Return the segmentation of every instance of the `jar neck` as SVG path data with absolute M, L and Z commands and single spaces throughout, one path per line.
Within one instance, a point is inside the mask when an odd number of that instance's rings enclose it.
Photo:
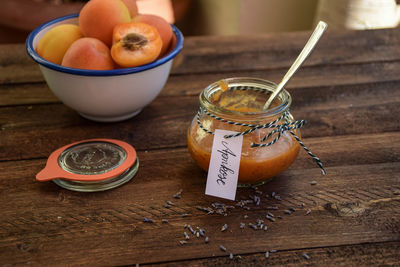
M 250 122 L 271 121 L 280 116 L 289 109 L 292 101 L 290 94 L 285 89 L 278 95 L 274 104 L 269 109 L 263 110 L 262 107 L 276 87 L 276 84 L 266 80 L 255 78 L 239 77 L 237 78 L 228 78 L 214 83 L 205 88 L 200 95 L 200 106 L 212 114 L 219 117 L 233 121 L 242 122 Z M 244 108 L 235 108 L 222 102 L 229 102 L 230 98 L 235 100 L 231 102 L 243 103 Z M 245 105 L 252 106 L 252 108 L 247 107 Z

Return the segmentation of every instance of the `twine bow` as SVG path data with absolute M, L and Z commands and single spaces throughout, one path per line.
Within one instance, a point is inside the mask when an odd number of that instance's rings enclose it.
M 305 125 L 306 121 L 302 120 L 289 122 L 290 114 L 289 110 L 283 113 L 280 117 L 273 121 L 266 124 L 261 124 L 261 125 L 241 123 L 228 120 L 222 118 L 214 115 L 209 112 L 201 107 L 200 107 L 197 114 L 197 122 L 199 127 L 205 132 L 211 134 L 215 133 L 205 128 L 202 124 L 200 119 L 201 113 L 203 113 L 214 119 L 233 125 L 237 125 L 242 126 L 249 127 L 250 129 L 234 134 L 223 136 L 226 138 L 231 138 L 239 136 L 243 136 L 252 132 L 259 129 L 264 129 L 269 128 L 273 129 L 272 131 L 260 139 L 260 143 L 252 143 L 251 146 L 253 148 L 270 146 L 276 143 L 280 138 L 284 132 L 288 131 L 308 154 L 309 154 L 316 163 L 321 170 L 322 174 L 325 176 L 326 172 L 320 159 L 308 149 L 294 131 L 301 128 Z M 267 143 L 262 143 L 274 136 L 276 137 Z M 282 121 L 283 119 L 283 123 L 277 124 L 278 122 Z

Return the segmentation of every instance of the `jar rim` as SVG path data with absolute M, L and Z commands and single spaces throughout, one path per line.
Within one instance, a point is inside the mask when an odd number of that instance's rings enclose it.
M 199 97 L 200 102 L 201 106 L 210 112 L 224 116 L 229 116 L 229 115 L 241 118 L 242 117 L 247 119 L 252 118 L 256 119 L 262 117 L 262 118 L 279 115 L 288 110 L 291 104 L 292 100 L 291 96 L 287 90 L 283 89 L 282 91 L 277 97 L 280 101 L 279 105 L 272 108 L 255 112 L 251 112 L 237 111 L 222 107 L 212 102 L 211 98 L 216 92 L 221 91 L 220 80 L 213 83 L 207 86 L 202 92 Z M 268 91 L 272 93 L 277 86 L 278 85 L 270 81 L 258 78 L 248 77 L 233 77 L 221 80 L 227 83 L 228 87 L 245 86 L 257 88 L 257 90 L 263 90 Z

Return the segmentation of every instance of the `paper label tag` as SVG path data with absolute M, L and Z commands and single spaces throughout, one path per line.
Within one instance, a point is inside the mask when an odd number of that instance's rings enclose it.
M 235 134 L 237 132 L 215 129 L 212 150 L 207 179 L 206 190 L 204 194 L 232 200 L 234 200 L 236 194 L 239 170 L 242 146 L 243 136 L 228 138 L 224 138 L 225 135 Z

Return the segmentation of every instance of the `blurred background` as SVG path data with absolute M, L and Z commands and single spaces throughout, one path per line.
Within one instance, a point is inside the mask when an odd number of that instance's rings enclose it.
M 185 36 L 202 35 L 236 35 L 253 34 L 288 31 L 310 31 L 320 19 L 328 23 L 330 28 L 359 30 L 396 27 L 400 20 L 400 9 L 396 0 L 137 0 L 139 12 L 156 14 L 162 16 L 170 22 L 176 24 Z M 87 0 L 0 0 L 0 43 L 23 43 L 29 33 L 35 28 L 45 22 L 57 17 L 68 14 L 77 13 Z

